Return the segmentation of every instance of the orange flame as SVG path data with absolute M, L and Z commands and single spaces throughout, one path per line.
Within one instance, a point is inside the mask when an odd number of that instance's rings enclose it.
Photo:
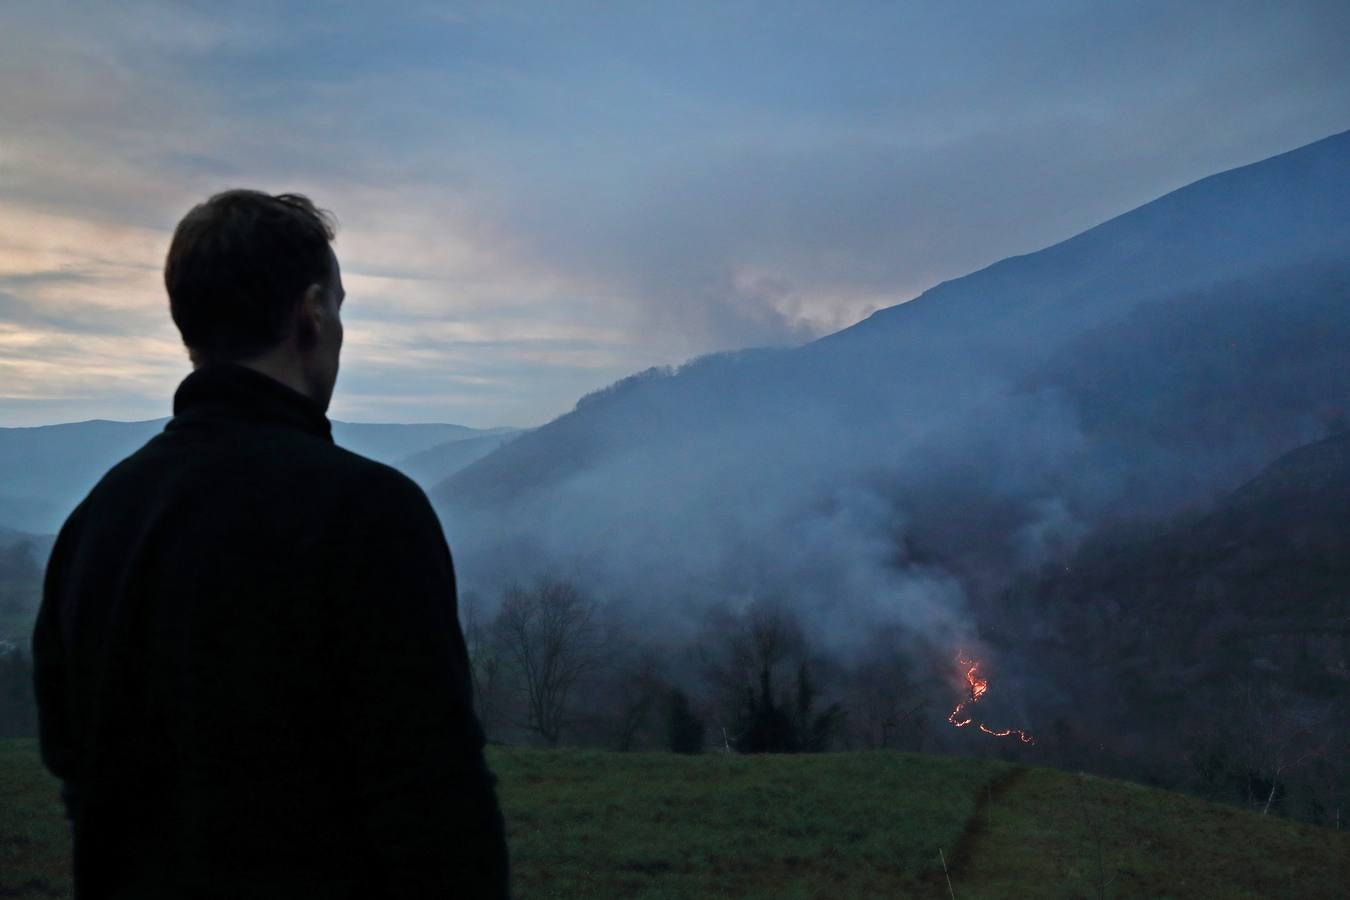
M 953 725 L 959 728 L 968 726 L 974 722 L 974 718 L 966 712 L 967 707 L 973 706 L 989 691 L 988 679 L 977 674 L 981 663 L 972 659 L 965 658 L 964 654 L 958 654 L 958 661 L 961 666 L 966 668 L 965 675 L 967 686 L 967 698 L 957 704 L 947 719 Z M 980 731 L 996 737 L 1006 737 L 1016 735 L 1020 742 L 1033 745 L 1034 741 L 1024 730 L 1011 728 L 996 731 L 981 722 L 976 724 Z

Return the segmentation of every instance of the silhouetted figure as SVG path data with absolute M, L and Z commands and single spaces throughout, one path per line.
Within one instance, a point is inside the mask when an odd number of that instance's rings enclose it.
M 230 190 L 191 210 L 176 229 L 164 272 L 172 312 L 195 368 L 178 386 L 166 429 L 106 474 L 63 524 L 50 557 L 33 647 L 43 760 L 60 779 L 73 831 L 76 898 L 398 898 L 506 896 L 509 875 L 503 825 L 472 702 L 467 656 L 458 620 L 453 562 L 436 514 L 421 489 L 397 470 L 334 446 L 326 413 L 338 370 L 343 290 L 329 219 L 304 197 Z

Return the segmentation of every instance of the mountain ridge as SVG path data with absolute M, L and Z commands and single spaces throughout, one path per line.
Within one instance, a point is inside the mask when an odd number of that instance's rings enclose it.
M 796 348 L 747 350 L 696 359 L 676 369 L 640 372 L 584 399 L 571 411 L 459 471 L 431 492 L 472 581 L 488 593 L 521 565 L 572 570 L 606 596 L 667 596 L 666 608 L 776 590 L 816 608 L 820 628 L 837 627 L 825 610 L 856 603 L 858 617 L 899 615 L 918 629 L 961 630 L 963 593 L 993 590 L 1016 569 L 1068 550 L 1118 512 L 1146 519 L 1210 500 L 1285 450 L 1313 438 L 1325 411 L 1350 404 L 1342 337 L 1350 337 L 1350 131 L 1195 182 L 1061 242 L 944 283 L 842 331 Z M 1203 425 L 1203 442 L 1187 432 L 1191 421 Z M 690 595 L 692 581 L 712 589 Z
M 1113 231 L 1125 225 L 1132 226 L 1174 213 L 1179 202 L 1204 194 L 1240 187 L 1249 190 L 1258 186 L 1238 184 L 1277 167 L 1287 170 L 1284 177 L 1311 178 L 1316 185 L 1350 181 L 1350 130 L 1345 130 L 1267 158 L 1200 178 L 1058 242 L 1033 251 L 1004 258 L 972 272 L 937 284 L 910 300 L 877 310 L 860 322 L 819 339 L 816 343 L 827 342 L 848 335 L 874 319 L 885 320 L 922 301 L 933 304 L 972 280 L 1000 278 L 1029 261 L 1043 264 L 1061 254 L 1087 246 L 1114 252 L 1129 244 Z M 1265 203 L 1248 203 L 1238 209 L 1249 216 L 1260 216 L 1254 209 L 1287 204 L 1292 192 L 1283 189 L 1272 191 L 1263 190 Z M 1315 226 L 1310 229 L 1324 246 L 1339 243 L 1334 231 L 1330 236 Z M 1335 213 L 1339 211 L 1334 192 L 1325 196 L 1324 210 Z M 1317 196 L 1319 191 L 1300 191 L 1293 194 L 1305 202 L 1309 194 Z M 1334 216 L 1340 225 L 1339 232 L 1345 232 L 1344 216 Z M 1178 285 L 1169 282 L 1167 289 L 1175 289 Z M 1331 168 L 1333 173 L 1321 172 L 1322 168 Z M 1348 193 L 1342 186 L 1341 195 Z
M 1315 183 L 1296 192 L 1276 191 L 1282 206 L 1298 208 L 1300 222 L 1334 220 L 1335 227 L 1317 233 L 1317 240 L 1294 256 L 1315 257 L 1329 247 L 1342 250 L 1350 240 L 1350 218 L 1343 214 L 1350 198 L 1350 130 L 1272 157 L 1201 179 L 1046 248 L 999 261 L 977 271 L 936 285 L 912 300 L 880 310 L 852 326 L 796 348 L 736 351 L 691 360 L 667 376 L 655 369 L 629 377 L 580 400 L 576 408 L 534 431 L 533 436 L 513 444 L 513 453 L 526 451 L 571 417 L 586 416 L 626 387 L 649 388 L 663 377 L 689 376 L 701 369 L 732 368 L 748 357 L 765 362 L 766 375 L 776 375 L 774 363 L 798 356 L 856 354 L 858 340 L 870 343 L 907 339 L 895 333 L 897 326 L 917 329 L 908 349 L 915 350 L 915 340 L 927 340 L 935 327 L 952 328 L 952 323 L 931 322 L 949 314 L 950 306 L 941 302 L 953 292 L 995 277 L 999 288 L 1021 278 L 1017 267 L 1042 267 L 1066 252 L 1088 244 L 1112 248 L 1117 241 L 1111 232 L 1123 224 L 1132 227 L 1159 214 L 1175 220 L 1177 203 L 1235 183 L 1250 184 L 1269 166 L 1276 166 L 1281 177 L 1307 182 L 1310 170 L 1322 175 Z M 469 481 L 497 462 L 492 454 L 438 486 L 438 500 L 452 504 Z M 1230 246 L 1222 255 L 1224 260 L 1243 259 L 1238 274 L 1269 266 L 1269 253 L 1263 261 Z M 1016 345 L 1019 353 L 1027 342 L 994 335 L 978 347 L 987 354 L 990 342 Z M 1131 293 L 1128 306 L 1139 305 L 1157 292 Z M 1209 274 L 1188 279 L 1188 283 L 1211 281 Z M 1337 189 L 1321 190 L 1322 181 L 1328 181 Z M 1219 266 L 1217 262 L 1206 261 L 1206 272 Z M 1261 185 L 1260 194 L 1270 194 L 1269 185 Z M 962 335 L 966 340 L 980 340 L 980 335 Z M 480 499 L 502 500 L 490 493 Z M 1305 214 L 1308 208 L 1316 209 L 1317 215 Z M 1123 315 L 1127 310 L 1115 309 L 1114 314 Z M 1184 291 L 1184 284 L 1170 292 Z

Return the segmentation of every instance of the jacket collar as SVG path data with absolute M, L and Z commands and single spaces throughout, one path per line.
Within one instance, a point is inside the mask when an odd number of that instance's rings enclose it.
M 332 443 L 331 422 L 312 398 L 255 369 L 233 362 L 213 362 L 200 366 L 184 378 L 176 390 L 173 399 L 174 419 L 166 425 L 166 430 L 174 429 L 185 418 L 232 419 L 258 423 L 280 424 L 297 428 Z

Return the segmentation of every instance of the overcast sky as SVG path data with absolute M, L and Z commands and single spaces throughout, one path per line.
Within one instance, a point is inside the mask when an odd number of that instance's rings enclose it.
M 169 315 L 159 273 L 173 224 L 194 203 L 228 186 L 304 191 L 337 215 L 346 289 L 344 363 L 329 416 L 354 421 L 445 421 L 479 426 L 539 424 L 568 409 L 579 396 L 633 371 L 725 348 L 805 342 L 986 264 L 1053 243 L 1191 181 L 1350 128 L 1350 2 L 1318 2 L 688 3 L 112 3 L 9 0 L 0 7 L 0 425 L 168 416 L 173 389 L 190 368 Z

